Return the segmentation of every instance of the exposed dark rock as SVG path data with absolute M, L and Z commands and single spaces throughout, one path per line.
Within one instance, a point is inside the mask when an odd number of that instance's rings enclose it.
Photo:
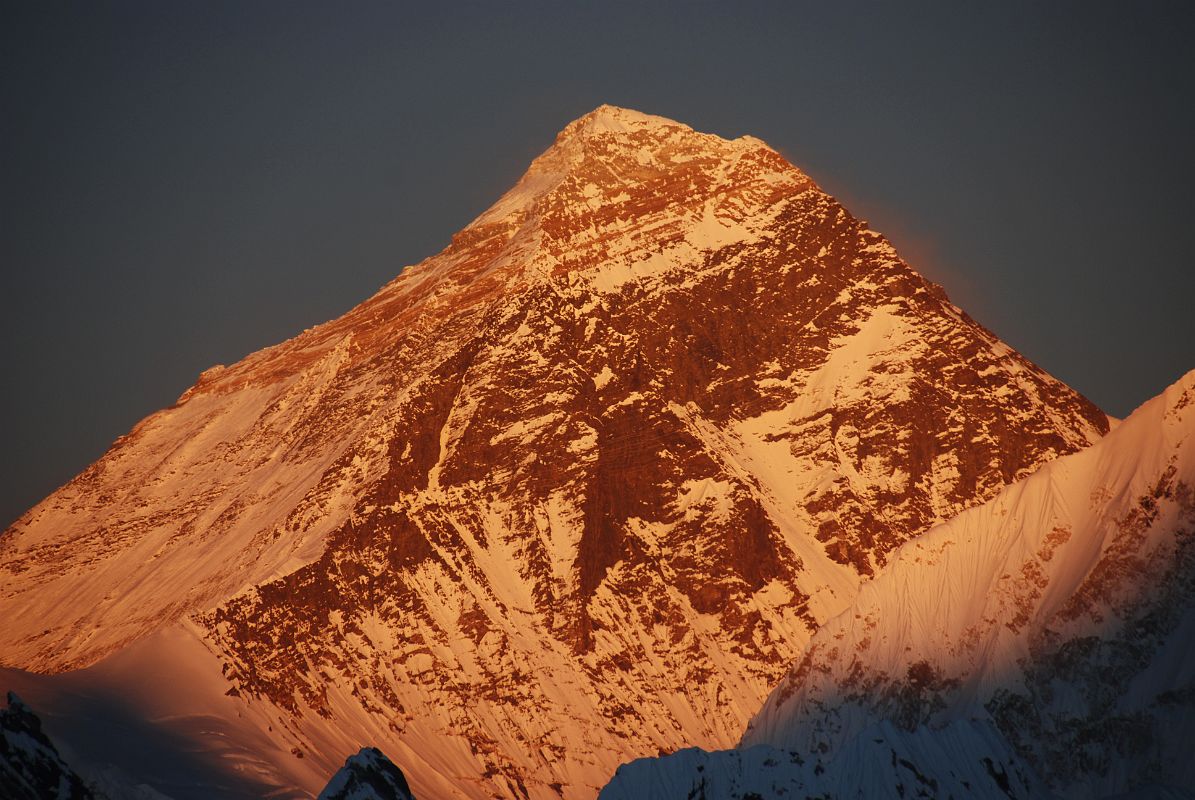
M 402 771 L 396 766 L 377 748 L 367 747 L 347 759 L 344 766 L 335 774 L 320 794 L 318 800 L 414 800 Z
M 7 709 L 0 710 L 0 796 L 7 800 L 95 800 L 95 794 L 60 756 L 56 748 L 43 731 L 40 720 L 12 691 L 7 693 Z

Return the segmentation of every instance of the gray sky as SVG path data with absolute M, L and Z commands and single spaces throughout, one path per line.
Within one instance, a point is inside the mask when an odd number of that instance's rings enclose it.
M 769 142 L 892 240 L 908 260 L 999 336 L 1119 417 L 1195 366 L 1195 17 L 1184 3 L 638 3 L 448 4 L 253 2 L 5 4 L 0 9 L 0 252 L 5 287 L 0 339 L 5 365 L 0 524 L 6 523 L 85 467 L 142 417 L 170 403 L 210 364 L 227 363 L 342 313 L 409 265 L 434 252 L 509 186 L 567 122 L 605 101 L 662 115 L 723 135 L 755 134 Z

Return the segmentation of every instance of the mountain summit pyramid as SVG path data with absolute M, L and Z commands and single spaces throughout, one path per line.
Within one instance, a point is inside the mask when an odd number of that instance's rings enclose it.
M 897 546 L 1053 460 L 1097 441 L 1110 425 L 1098 408 L 1000 342 L 900 259 L 891 246 L 758 138 L 725 139 L 658 117 L 605 105 L 568 125 L 513 188 L 434 256 L 413 266 L 345 315 L 229 366 L 210 369 L 172 407 L 146 418 L 81 475 L 30 511 L 0 538 L 1 665 L 55 673 L 116 659 L 154 661 L 176 646 L 203 653 L 214 717 L 269 733 L 278 751 L 259 755 L 271 781 L 313 792 L 361 745 L 379 746 L 401 767 L 417 797 L 592 797 L 624 760 L 687 746 L 729 747 L 821 623 L 848 606 Z

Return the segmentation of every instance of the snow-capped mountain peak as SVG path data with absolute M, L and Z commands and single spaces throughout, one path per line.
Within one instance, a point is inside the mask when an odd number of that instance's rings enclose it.
M 666 118 L 608 104 L 602 104 L 590 112 L 569 123 L 556 137 L 557 144 L 575 137 L 584 137 L 607 133 L 625 134 L 637 130 L 655 128 L 688 128 L 679 123 Z
M 628 758 L 689 745 L 729 746 L 815 630 L 854 600 L 861 581 L 881 571 L 899 545 L 1055 459 L 1100 439 L 1109 421 L 1095 406 L 1000 342 L 900 259 L 889 244 L 758 139 L 727 140 L 658 118 L 606 106 L 570 125 L 515 186 L 436 255 L 414 265 L 346 315 L 205 376 L 173 406 L 143 421 L 91 468 L 36 507 L 0 538 L 0 600 L 13 623 L 0 630 L 3 665 L 50 672 L 90 665 L 166 628 L 194 638 L 220 660 L 215 677 L 295 750 L 330 774 L 362 743 L 376 744 L 401 763 L 417 795 L 587 797 Z M 308 781 L 309 770 L 280 762 L 280 780 Z

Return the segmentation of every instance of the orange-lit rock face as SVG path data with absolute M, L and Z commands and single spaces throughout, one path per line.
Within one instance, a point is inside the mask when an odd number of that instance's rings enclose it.
M 774 690 L 744 736 L 743 747 L 765 745 L 810 755 L 807 775 L 781 766 L 764 783 L 820 794 L 818 773 L 847 797 L 850 787 L 868 784 L 850 774 L 872 771 L 871 784 L 860 796 L 876 796 L 914 775 L 945 790 L 969 769 L 981 777 L 967 788 L 968 797 L 1123 797 L 1161 780 L 1168 786 L 1191 786 L 1195 775 L 1190 756 L 1195 717 L 1191 654 L 1195 605 L 1195 370 L 1140 408 L 1095 446 L 1051 463 L 981 506 L 962 513 L 903 548 L 846 612 L 827 622 Z M 866 763 L 915 741 L 934 743 L 911 756 L 905 775 L 873 769 Z M 1028 791 L 1004 792 L 982 766 L 1005 762 L 1007 775 L 1043 781 Z M 701 780 L 684 766 L 667 760 L 641 765 L 639 775 Z M 734 774 L 734 757 L 718 754 L 706 765 L 711 773 Z M 940 734 L 945 726 L 969 726 L 985 735 Z M 624 779 L 622 795 L 641 784 Z M 887 730 L 892 741 L 873 749 Z
M 181 615 L 197 614 L 242 698 L 276 704 L 299 742 L 338 761 L 365 742 L 396 754 L 418 796 L 422 773 L 448 776 L 468 794 L 592 795 L 622 760 L 688 745 L 729 746 L 819 623 L 846 605 L 896 546 L 1053 458 L 1085 446 L 1108 430 L 1104 414 L 995 339 L 901 261 L 889 245 L 758 139 L 723 140 L 662 119 L 605 106 L 567 127 L 515 188 L 432 258 L 408 270 L 347 315 L 205 378 L 174 407 L 148 419 L 88 471 L 21 520 L 3 540 L 4 603 L 39 613 L 43 621 L 0 633 L 9 664 L 52 670 L 86 663 Z M 61 606 L 81 574 L 96 603 Z

